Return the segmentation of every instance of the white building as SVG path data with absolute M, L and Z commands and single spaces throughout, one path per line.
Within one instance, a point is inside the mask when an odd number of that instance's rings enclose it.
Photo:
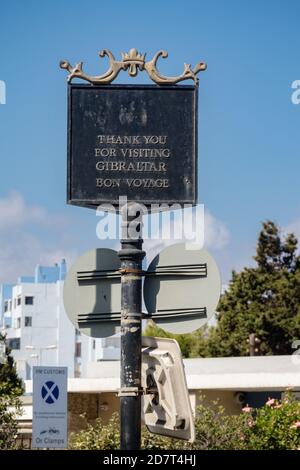
M 65 312 L 63 304 L 63 285 L 66 273 L 66 264 L 64 260 L 59 264 L 51 267 L 36 266 L 34 277 L 20 277 L 16 285 L 2 285 L 0 291 L 0 325 L 7 336 L 7 341 L 17 365 L 17 371 L 24 380 L 32 378 L 32 365 L 67 366 L 69 377 L 85 377 L 87 373 L 87 367 L 88 363 L 101 360 L 110 360 L 119 359 L 119 338 L 94 339 L 80 334 L 71 323 Z

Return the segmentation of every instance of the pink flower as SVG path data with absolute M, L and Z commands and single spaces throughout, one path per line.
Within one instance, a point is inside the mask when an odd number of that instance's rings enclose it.
M 246 405 L 243 409 L 242 407 L 242 411 L 246 413 L 250 413 L 252 410 L 252 408 L 247 405 L 247 407 Z
M 266 403 L 267 406 L 273 406 L 275 403 L 275 399 L 272 399 L 270 397 Z
M 292 429 L 295 429 L 300 428 L 300 421 L 297 421 L 289 427 Z

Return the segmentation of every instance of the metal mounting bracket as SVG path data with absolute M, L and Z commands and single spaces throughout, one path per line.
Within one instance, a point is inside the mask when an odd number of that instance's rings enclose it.
M 124 387 L 120 389 L 119 388 L 118 395 L 119 397 L 134 396 L 138 396 L 142 394 L 143 394 L 143 390 L 138 387 Z

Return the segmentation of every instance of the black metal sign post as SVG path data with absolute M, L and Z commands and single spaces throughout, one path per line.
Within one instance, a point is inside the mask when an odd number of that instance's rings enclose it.
M 163 51 L 157 52 L 152 60 L 146 61 L 145 55 L 134 49 L 122 55 L 122 60 L 116 60 L 111 52 L 105 49 L 99 53 L 100 57 L 108 56 L 110 62 L 109 69 L 103 75 L 91 76 L 84 71 L 82 61 L 74 66 L 64 59 L 59 66 L 68 71 L 68 83 L 78 77 L 90 85 L 70 84 L 68 96 L 68 175 L 67 200 L 69 204 L 98 209 L 99 204 L 106 204 L 122 212 L 122 239 L 119 255 L 121 262 L 121 376 L 120 403 L 121 427 L 121 449 L 126 450 L 140 449 L 141 419 L 141 339 L 142 317 L 142 261 L 145 254 L 142 248 L 142 214 L 128 215 L 130 203 L 141 203 L 148 207 L 154 204 L 168 206 L 174 204 L 197 204 L 197 113 L 198 73 L 206 69 L 205 63 L 201 62 L 192 67 L 186 63 L 182 74 L 176 77 L 163 76 L 155 67 L 159 57 L 165 58 L 169 55 Z M 133 78 L 140 71 L 145 71 L 156 85 L 110 85 L 122 70 L 127 71 Z M 140 232 L 132 236 L 130 229 L 134 223 L 140 226 Z M 181 86 L 176 84 L 187 79 L 193 80 L 195 85 Z M 122 211 L 119 205 L 121 196 L 126 196 L 127 202 Z
M 121 444 L 121 450 L 138 450 L 140 447 L 141 433 L 141 342 L 142 320 L 142 263 L 145 253 L 142 249 L 142 226 L 141 215 L 135 215 L 130 217 L 126 207 L 122 214 L 122 232 L 121 249 L 118 254 L 121 260 L 121 371 L 120 408 Z M 136 225 L 138 233 L 133 239 L 130 232 L 130 227 L 134 224 Z

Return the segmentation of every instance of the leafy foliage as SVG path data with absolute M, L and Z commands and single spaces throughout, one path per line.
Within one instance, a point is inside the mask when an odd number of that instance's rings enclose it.
M 109 423 L 105 423 L 99 418 L 95 420 L 94 424 L 86 423 L 86 429 L 83 430 L 76 433 L 72 433 L 69 440 L 69 448 L 75 450 L 107 450 L 118 449 L 120 444 L 120 432 L 119 428 L 120 426 L 118 413 L 114 413 L 108 422 Z M 181 441 L 156 435 L 150 434 L 143 426 L 141 440 L 142 448 L 149 449 L 166 449 L 168 444 L 172 449 L 180 449 Z
M 250 410 L 249 414 L 248 425 L 245 432 L 245 437 L 247 448 L 258 450 L 300 450 L 300 403 L 293 399 L 291 392 L 287 392 L 282 400 L 269 399 L 264 407 L 257 410 Z
M 11 356 L 11 352 L 10 348 L 6 344 L 6 336 L 0 333 L 0 343 L 5 346 L 5 357 L 3 362 L 0 362 L 0 396 L 5 395 L 9 395 L 18 396 L 22 394 L 24 390 L 23 389 L 22 380 L 18 377 L 15 366 L 13 357 Z
M 223 406 L 219 404 L 219 400 L 215 400 L 208 406 L 204 405 L 203 402 L 197 407 L 197 415 L 195 423 L 196 437 L 195 442 L 189 445 L 189 448 L 195 450 L 240 450 L 245 449 L 245 437 L 244 439 L 245 418 L 243 414 L 235 415 L 227 415 Z
M 17 432 L 17 418 L 21 413 L 21 403 L 19 397 L 23 392 L 22 380 L 17 375 L 15 365 L 10 350 L 7 346 L 5 352 L 5 359 L 0 365 L 0 449 L 12 449 L 16 448 Z M 0 342 L 5 345 L 5 336 L 0 334 Z
M 244 413 L 237 415 L 226 415 L 225 410 L 216 400 L 207 406 L 202 402 L 198 408 L 195 422 L 196 436 L 195 442 L 191 443 L 157 435 L 150 434 L 144 427 L 142 433 L 142 449 L 159 449 L 224 450 L 295 450 L 300 449 L 300 403 L 293 398 L 289 391 L 281 401 L 270 399 L 262 408 L 254 410 L 245 406 Z M 87 425 L 87 429 L 71 435 L 69 446 L 72 449 L 118 449 L 120 437 L 118 416 L 116 413 L 106 425 L 99 418 L 94 425 Z
M 119 446 L 120 438 L 118 413 L 114 413 L 107 424 L 103 424 L 101 418 L 96 419 L 94 425 L 87 423 L 85 429 L 76 433 L 71 434 L 69 442 L 69 448 L 76 450 L 82 450 L 86 449 L 91 450 L 105 450 L 117 449 Z M 84 415 L 82 415 L 83 419 Z
M 157 336 L 174 337 L 179 343 L 182 350 L 183 357 L 213 357 L 244 356 L 249 355 L 249 337 L 253 332 L 259 341 L 259 355 L 284 355 L 293 353 L 292 345 L 294 341 L 300 338 L 300 257 L 297 253 L 298 242 L 294 234 L 289 234 L 285 237 L 281 237 L 278 226 L 272 221 L 265 221 L 258 238 L 255 260 L 257 266 L 244 268 L 240 273 L 233 271 L 229 287 L 220 300 L 218 308 L 217 323 L 215 327 L 205 328 L 189 335 L 171 335 L 154 326 L 147 326 L 145 334 Z
M 202 331 L 200 330 L 195 334 L 172 334 L 165 331 L 150 320 L 148 323 L 146 328 L 143 333 L 146 336 L 162 337 L 175 339 L 178 343 L 180 347 L 183 358 L 191 357 L 195 357 L 195 355 L 199 346 L 200 334 L 202 338 Z
M 21 414 L 21 403 L 19 398 L 15 396 L 1 395 L 0 398 L 0 450 L 9 449 L 17 449 L 17 433 L 18 431 L 17 416 Z
M 287 235 L 286 239 L 281 239 L 278 227 L 272 221 L 268 221 L 263 224 L 258 240 L 255 259 L 257 266 L 250 268 L 246 268 L 240 273 L 233 272 L 229 288 L 221 298 L 218 308 L 218 320 L 216 328 L 211 331 L 207 346 L 210 356 L 240 356 L 249 354 L 249 346 L 247 341 L 253 332 L 259 340 L 259 353 L 265 355 L 292 354 L 292 342 L 300 337 L 300 257 L 296 254 L 297 246 L 297 240 L 293 234 Z

